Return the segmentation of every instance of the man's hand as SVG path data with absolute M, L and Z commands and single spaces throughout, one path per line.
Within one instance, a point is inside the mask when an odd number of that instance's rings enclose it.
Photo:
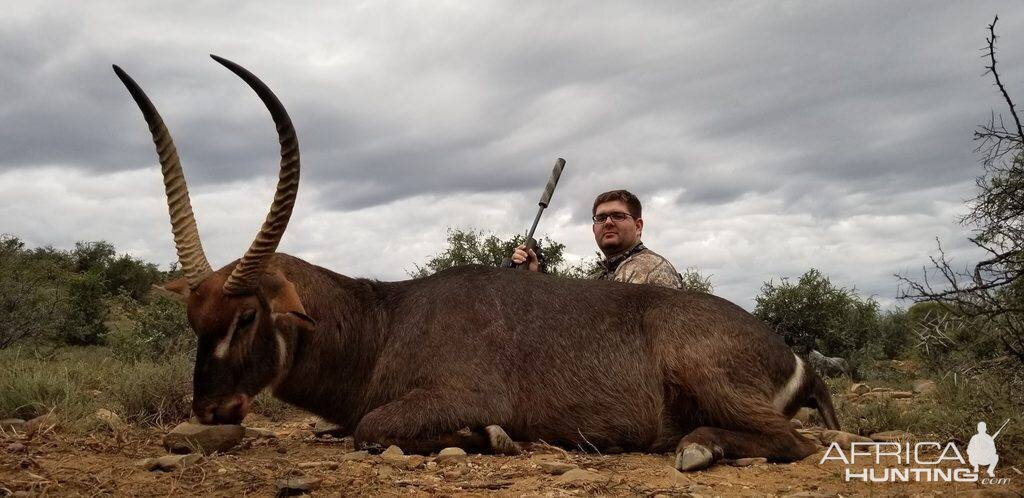
M 529 261 L 527 268 L 529 271 L 538 272 L 540 268 L 540 264 L 537 256 L 533 249 L 527 250 L 525 245 L 523 244 L 516 247 L 510 258 L 517 266 L 527 261 Z

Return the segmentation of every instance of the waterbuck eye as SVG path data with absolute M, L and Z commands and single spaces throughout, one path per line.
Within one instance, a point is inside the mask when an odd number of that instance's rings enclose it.
M 244 329 L 248 327 L 254 322 L 256 315 L 256 310 L 252 309 L 249 309 L 242 312 L 239 317 L 236 329 L 240 330 Z

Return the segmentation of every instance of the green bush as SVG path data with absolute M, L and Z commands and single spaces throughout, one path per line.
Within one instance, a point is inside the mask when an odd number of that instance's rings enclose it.
M 702 275 L 698 269 L 689 266 L 681 275 L 683 283 L 683 289 L 698 292 L 712 294 L 714 289 L 710 277 Z
M 905 350 L 910 333 L 909 322 L 902 311 L 880 312 L 878 303 L 873 299 L 859 297 L 855 291 L 833 285 L 828 278 L 815 269 L 811 269 L 800 277 L 796 284 L 784 278 L 779 283 L 769 282 L 764 284 L 760 295 L 756 297 L 754 314 L 774 327 L 797 352 L 805 354 L 814 348 L 828 356 L 844 357 L 855 371 L 875 359 L 895 357 Z
M 480 230 L 468 229 L 448 228 L 446 240 L 448 247 L 441 252 L 429 258 L 423 266 L 415 265 L 416 270 L 407 273 L 414 278 L 425 277 L 449 268 L 473 264 L 496 267 L 500 266 L 505 259 L 511 255 L 515 247 L 523 243 L 525 236 L 519 233 L 508 239 L 501 239 L 497 236 Z M 582 262 L 576 265 L 568 265 L 563 256 L 565 245 L 549 239 L 540 238 L 538 242 L 546 262 L 548 274 L 574 278 L 586 278 L 595 268 L 596 262 Z
M 67 314 L 61 328 L 58 332 L 58 339 L 68 344 L 75 345 L 93 345 L 100 344 L 106 332 L 104 322 L 108 315 L 107 300 L 109 296 L 106 289 L 106 282 L 101 271 L 91 270 L 83 273 L 71 275 L 69 281 Z
M 60 317 L 64 316 L 66 303 L 60 283 L 54 276 L 56 273 L 51 262 L 43 258 L 35 258 L 31 252 L 24 249 L 24 245 L 18 238 L 7 235 L 0 235 L 0 350 L 25 339 L 38 339 L 53 335 L 59 327 Z
M 152 359 L 161 357 L 169 353 L 189 351 L 195 349 L 196 339 L 188 324 L 185 308 L 181 303 L 163 298 L 156 298 L 144 303 L 137 302 L 126 295 L 121 295 L 115 307 L 120 319 L 110 322 L 110 330 L 106 337 L 106 341 L 116 356 L 124 360 Z

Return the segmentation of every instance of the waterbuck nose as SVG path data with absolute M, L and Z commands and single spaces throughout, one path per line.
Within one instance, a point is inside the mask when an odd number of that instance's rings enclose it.
M 243 394 L 238 394 L 233 396 L 219 406 L 214 411 L 216 423 L 238 424 L 244 419 L 248 412 L 249 408 L 249 397 Z
M 250 403 L 249 397 L 243 394 L 237 394 L 219 403 L 210 403 L 195 411 L 197 417 L 202 424 L 238 424 L 243 420 L 249 411 Z

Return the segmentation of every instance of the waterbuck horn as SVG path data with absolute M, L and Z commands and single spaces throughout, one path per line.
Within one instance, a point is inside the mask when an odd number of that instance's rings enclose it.
M 162 119 L 150 100 L 136 82 L 120 68 L 114 64 L 113 69 L 130 93 L 142 112 L 149 126 L 158 155 L 164 182 L 173 234 L 178 256 L 180 262 L 190 289 L 194 289 L 213 272 L 204 252 L 191 206 L 187 187 L 177 152 L 171 136 Z
M 246 69 L 226 59 L 211 54 L 213 59 L 225 66 L 245 81 L 259 96 L 269 111 L 275 123 L 279 136 L 281 160 L 279 178 L 274 199 L 269 212 L 259 232 L 249 248 L 234 269 L 224 285 L 224 293 L 236 295 L 252 293 L 269 260 L 268 256 L 275 252 L 286 228 L 293 208 L 298 186 L 300 169 L 299 150 L 296 133 L 288 114 L 279 100 L 266 85 Z

